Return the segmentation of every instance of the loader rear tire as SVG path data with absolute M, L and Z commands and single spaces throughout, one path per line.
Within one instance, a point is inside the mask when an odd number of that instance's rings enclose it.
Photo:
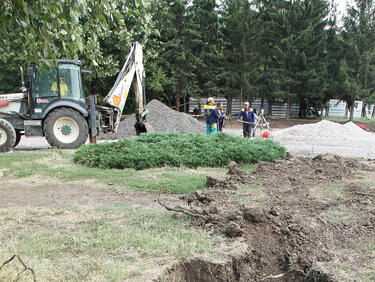
M 84 117 L 78 112 L 70 108 L 66 108 L 62 107 L 64 108 L 59 108 L 51 112 L 47 117 L 44 122 L 43 129 L 44 135 L 49 144 L 53 147 L 64 149 L 74 149 L 79 147 L 84 144 L 87 140 L 88 136 L 88 124 Z
M 1 119 L 0 120 L 0 152 L 7 152 L 11 150 L 14 145 L 16 141 L 16 133 L 14 128 L 7 120 Z

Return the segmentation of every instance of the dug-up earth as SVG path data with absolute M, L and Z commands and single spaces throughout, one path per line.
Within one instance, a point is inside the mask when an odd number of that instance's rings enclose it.
M 326 155 L 313 158 L 286 158 L 274 164 L 262 162 L 255 171 L 249 172 L 238 169 L 235 163 L 230 164 L 226 181 L 207 178 L 209 189 L 184 196 L 185 205 L 175 207 L 163 202 L 163 194 L 159 199 L 161 204 L 171 210 L 191 215 L 192 225 L 227 237 L 230 242 L 240 242 L 247 246 L 229 255 L 225 263 L 214 263 L 196 259 L 182 261 L 170 268 L 156 281 L 339 281 L 375 281 L 375 162 Z

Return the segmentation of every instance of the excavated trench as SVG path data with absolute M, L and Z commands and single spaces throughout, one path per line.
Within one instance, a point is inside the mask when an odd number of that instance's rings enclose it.
M 343 206 L 348 207 L 364 202 L 363 193 L 359 194 L 349 185 L 344 192 L 348 194 L 344 197 L 320 200 L 311 196 L 311 188 L 321 184 L 336 183 L 355 175 L 356 171 L 373 170 L 373 168 L 355 160 L 331 156 L 319 156 L 313 159 L 285 159 L 275 164 L 261 163 L 253 173 L 241 171 L 234 162 L 229 165 L 227 180 L 221 181 L 207 177 L 208 189 L 184 196 L 186 204 L 183 208 L 177 207 L 168 209 L 189 214 L 191 218 L 191 224 L 211 232 L 225 235 L 230 243 L 238 239 L 247 246 L 228 255 L 224 263 L 216 263 L 195 259 L 180 261 L 168 269 L 157 281 L 303 281 L 334 281 L 332 273 L 324 273 L 316 267 L 316 262 L 330 262 L 333 258 L 333 251 L 355 241 L 358 237 L 370 239 L 374 236 L 375 215 L 365 207 L 358 210 L 356 216 L 363 219 L 363 225 L 348 230 L 349 227 L 329 223 L 322 218 L 322 214 L 330 209 Z M 265 197 L 261 202 L 256 202 L 251 193 L 239 194 L 238 189 L 241 185 L 262 187 Z M 247 199 L 244 203 L 238 199 Z
M 239 259 L 233 258 L 232 261 L 224 264 L 217 264 L 208 262 L 198 259 L 180 262 L 167 270 L 163 277 L 157 280 L 160 282 L 178 282 L 182 281 L 191 282 L 200 282 L 215 281 L 219 282 L 238 281 L 295 281 L 318 282 L 329 282 L 334 281 L 327 275 L 319 271 L 309 269 L 306 274 L 293 270 L 275 275 L 266 276 L 258 279 L 251 275 L 249 275 L 252 271 L 249 261 L 245 258 Z

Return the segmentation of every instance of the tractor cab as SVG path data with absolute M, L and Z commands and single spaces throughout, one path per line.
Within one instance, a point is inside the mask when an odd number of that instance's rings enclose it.
M 40 118 L 43 114 L 46 108 L 57 101 L 66 100 L 70 100 L 85 106 L 85 97 L 82 82 L 81 71 L 82 61 L 66 60 L 57 60 L 57 67 L 52 68 L 47 66 L 37 65 L 34 63 L 29 64 L 27 72 L 30 83 L 29 94 L 30 92 L 30 113 L 33 118 Z

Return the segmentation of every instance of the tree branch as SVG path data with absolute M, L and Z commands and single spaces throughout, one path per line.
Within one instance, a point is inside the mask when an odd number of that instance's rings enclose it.
M 183 213 L 193 217 L 207 219 L 207 217 L 201 214 L 196 213 L 188 209 L 184 208 L 180 206 L 172 207 L 170 207 L 165 204 L 161 202 L 160 197 L 162 193 L 162 189 L 161 187 L 159 192 L 158 199 L 158 203 L 163 207 L 169 211 L 171 211 Z
M 13 281 L 18 281 L 21 276 L 24 272 L 29 271 L 32 273 L 34 282 L 36 282 L 38 281 L 36 277 L 36 273 L 35 273 L 34 269 L 25 264 L 21 257 L 17 254 L 15 253 L 12 257 L 7 260 L 1 265 L 0 270 L 7 264 L 14 260 L 16 258 L 18 259 L 23 266 L 24 268 L 17 276 Z

